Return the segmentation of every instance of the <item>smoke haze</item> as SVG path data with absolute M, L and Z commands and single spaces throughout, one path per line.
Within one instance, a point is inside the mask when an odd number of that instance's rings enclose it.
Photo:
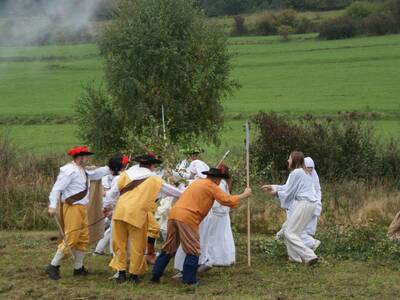
M 84 41 L 89 38 L 93 33 L 93 20 L 100 7 L 105 8 L 112 1 L 100 0 L 0 0 L 0 45 L 30 45 Z

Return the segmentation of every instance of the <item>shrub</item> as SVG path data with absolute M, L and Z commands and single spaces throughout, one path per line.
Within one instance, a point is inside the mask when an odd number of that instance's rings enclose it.
M 51 227 L 52 221 L 47 215 L 46 210 L 48 203 L 48 196 L 51 184 L 57 174 L 57 170 L 61 163 L 60 157 L 51 154 L 44 156 L 33 156 L 18 149 L 6 135 L 0 135 L 0 205 L 2 208 L 0 211 L 0 229 L 43 229 Z
M 281 11 L 277 16 L 277 23 L 281 25 L 284 25 L 293 27 L 297 18 L 297 12 L 292 9 L 288 9 Z
M 245 18 L 239 15 L 237 15 L 233 17 L 233 29 L 231 34 L 236 36 L 245 35 L 249 32 L 245 23 Z
M 387 15 L 383 13 L 377 13 L 367 17 L 360 21 L 358 25 L 360 33 L 368 34 L 373 35 L 384 35 L 388 33 L 393 33 L 397 32 L 400 27 L 396 26 L 396 21 L 391 15 Z
M 304 17 L 301 17 L 297 18 L 294 25 L 295 33 L 300 34 L 302 34 L 312 32 L 314 31 L 314 24 L 309 18 L 302 16 Z
M 292 27 L 287 25 L 282 25 L 278 27 L 278 32 L 280 36 L 281 36 L 284 41 L 288 41 L 289 39 L 289 35 L 293 33 L 294 31 Z
M 324 22 L 319 26 L 319 37 L 323 39 L 329 39 L 327 40 L 338 39 L 349 38 L 355 36 L 356 32 L 356 24 L 351 18 L 347 16 L 331 19 Z
M 265 12 L 265 13 L 258 17 L 257 21 L 256 30 L 257 34 L 264 35 L 273 35 L 277 33 L 277 28 L 279 24 L 276 16 L 273 14 L 269 12 Z
M 400 173 L 394 174 L 399 167 L 400 155 L 398 145 L 393 142 L 390 147 L 384 148 L 375 137 L 373 128 L 358 121 L 349 118 L 336 121 L 328 120 L 316 120 L 311 117 L 297 123 L 288 122 L 283 117 L 276 114 L 259 113 L 254 118 L 258 131 L 253 147 L 253 154 L 258 170 L 263 172 L 268 171 L 268 175 L 273 178 L 285 173 L 287 169 L 287 157 L 292 150 L 301 149 L 305 154 L 313 157 L 317 163 L 318 171 L 324 178 L 341 181 L 345 178 L 374 180 L 376 178 L 385 179 L 391 182 L 397 182 L 400 178 Z M 389 167 L 394 162 L 396 163 L 394 168 Z
M 353 2 L 346 10 L 346 15 L 353 19 L 354 20 L 360 20 L 367 17 L 373 13 L 377 11 L 378 7 L 375 3 L 364 2 L 360 2 L 356 1 L 358 2 Z

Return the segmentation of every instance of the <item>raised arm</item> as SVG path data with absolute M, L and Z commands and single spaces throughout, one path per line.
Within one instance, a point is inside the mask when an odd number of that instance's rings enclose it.
M 91 170 L 87 170 L 86 172 L 88 175 L 89 179 L 94 181 L 99 180 L 103 177 L 107 175 L 111 174 L 111 171 L 108 166 L 103 166 L 105 167 L 101 167 Z
M 162 187 L 161 185 L 160 196 L 161 198 L 165 198 L 165 197 L 169 196 L 177 198 L 181 196 L 181 191 L 177 188 L 169 184 L 165 183 L 163 183 Z

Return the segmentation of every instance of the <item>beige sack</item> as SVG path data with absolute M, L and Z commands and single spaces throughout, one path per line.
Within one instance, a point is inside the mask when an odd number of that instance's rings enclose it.
M 101 181 L 91 181 L 89 193 L 89 203 L 87 207 L 88 212 L 89 234 L 89 243 L 92 244 L 98 241 L 103 238 L 105 229 L 103 209 L 103 189 Z

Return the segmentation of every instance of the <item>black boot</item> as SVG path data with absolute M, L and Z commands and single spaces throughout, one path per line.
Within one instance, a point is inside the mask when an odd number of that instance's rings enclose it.
M 160 255 L 158 257 L 156 261 L 154 267 L 153 265 L 152 276 L 151 281 L 155 283 L 159 283 L 160 281 L 160 277 L 163 275 L 164 271 L 168 264 L 171 258 L 171 255 L 167 254 L 166 252 L 162 251 Z
M 74 269 L 73 274 L 75 276 L 87 276 L 89 273 L 87 269 L 83 266 L 79 269 Z
M 60 272 L 60 266 L 54 266 L 50 264 L 49 264 L 45 270 L 48 275 L 50 279 L 54 280 L 58 280 L 61 279 Z
M 141 280 L 138 275 L 135 275 L 131 274 L 129 278 L 130 282 L 137 284 L 141 282 Z
M 126 282 L 127 278 L 126 275 L 126 271 L 120 271 L 118 272 L 118 276 L 119 277 L 115 278 L 116 283 L 120 284 Z

